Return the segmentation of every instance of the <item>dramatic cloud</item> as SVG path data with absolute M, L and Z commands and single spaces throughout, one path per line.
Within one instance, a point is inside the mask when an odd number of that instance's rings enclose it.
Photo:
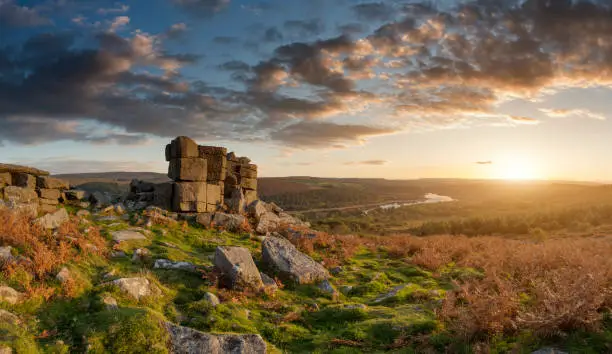
M 586 109 L 548 109 L 542 108 L 544 109 L 539 109 L 548 116 L 557 118 L 560 117 L 574 117 L 595 119 L 600 120 L 604 120 L 606 119 L 604 115 L 599 113 L 596 113 Z
M 97 13 L 102 15 L 113 14 L 125 13 L 129 11 L 130 7 L 129 5 L 123 4 L 117 4 L 117 6 L 116 7 L 106 8 L 101 8 L 97 10 Z
M 341 25 L 308 16 L 247 25 L 244 39 L 235 32 L 220 32 L 202 39 L 202 43 L 218 42 L 244 51 L 240 43 L 248 43 L 251 51 L 203 59 L 194 53 L 168 52 L 181 42 L 164 43 L 185 34 L 185 23 L 161 24 L 169 29 L 157 35 L 134 28 L 132 32 L 116 31 L 130 22 L 128 16 L 117 16 L 107 32 L 92 25 L 85 34 L 68 31 L 37 33 L 19 43 L 0 48 L 0 141 L 35 143 L 65 139 L 96 142 L 141 140 L 151 136 L 168 137 L 188 134 L 200 139 L 236 139 L 269 142 L 294 148 L 336 148 L 362 143 L 370 137 L 406 131 L 493 124 L 498 125 L 538 124 L 538 120 L 505 112 L 502 103 L 512 100 L 534 100 L 568 88 L 612 85 L 612 8 L 610 1 L 525 1 L 479 0 L 444 2 L 438 8 L 431 2 L 372 2 L 355 5 L 344 3 L 360 22 Z M 35 10 L 16 5 L 14 1 L 0 0 L 0 23 L 31 26 L 50 23 Z M 168 0 L 187 13 L 207 17 L 229 6 L 229 0 Z M 603 115 L 582 109 L 541 109 L 549 117 L 573 116 L 603 120 Z M 251 19 L 257 5 L 233 9 Z M 101 125 L 110 129 L 95 136 L 88 133 Z
M 37 9 L 19 5 L 13 0 L 0 0 L 0 29 L 3 27 L 28 27 L 48 25 L 52 23 L 50 19 L 43 16 L 39 13 Z

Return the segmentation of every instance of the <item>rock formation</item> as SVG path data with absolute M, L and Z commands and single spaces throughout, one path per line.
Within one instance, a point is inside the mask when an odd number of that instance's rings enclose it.
M 83 206 L 81 200 L 85 197 L 85 193 L 81 191 L 71 190 L 68 182 L 55 178 L 49 176 L 49 172 L 30 167 L 8 164 L 0 164 L 0 201 L 4 204 L 16 209 L 22 210 L 32 216 L 36 216 L 39 211 L 46 213 L 55 211 L 60 203 L 72 204 L 77 203 Z
M 168 176 L 173 182 L 156 184 L 135 180 L 130 185 L 130 195 L 128 199 L 134 204 L 134 209 L 141 209 L 149 205 L 153 205 L 180 213 L 201 213 L 221 211 L 227 211 L 238 214 L 243 213 L 250 204 L 257 200 L 257 166 L 250 163 L 250 159 L 243 157 L 236 157 L 234 153 L 228 153 L 226 148 L 210 146 L 200 146 L 188 137 L 180 136 L 173 140 L 165 147 L 165 157 L 169 164 L 168 169 Z

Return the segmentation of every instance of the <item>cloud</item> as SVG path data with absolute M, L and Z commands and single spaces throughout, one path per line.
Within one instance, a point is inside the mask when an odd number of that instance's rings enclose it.
M 555 118 L 571 117 L 572 116 L 583 118 L 587 118 L 600 120 L 604 120 L 607 118 L 602 114 L 593 112 L 587 109 L 552 109 L 542 108 L 539 110 L 547 115 L 547 116 Z
M 483 165 L 489 165 L 493 164 L 493 162 L 489 160 L 485 161 L 479 161 L 475 162 L 476 164 Z
M 360 23 L 350 23 L 346 24 L 337 26 L 337 29 L 343 34 L 347 35 L 360 34 L 366 31 L 368 27 L 364 24 Z
M 130 6 L 125 4 L 117 4 L 116 7 L 106 8 L 99 8 L 97 11 L 98 14 L 103 15 L 111 14 L 124 13 L 128 12 L 130 8 Z
M 270 27 L 264 32 L 263 39 L 266 42 L 274 42 L 281 41 L 284 37 L 282 33 L 275 27 Z
M 512 121 L 512 122 L 520 124 L 538 124 L 539 122 L 537 119 L 529 117 L 521 116 L 517 116 L 511 115 L 507 117 Z
M 364 3 L 353 6 L 352 9 L 356 14 L 358 18 L 363 20 L 370 21 L 386 21 L 390 19 L 394 16 L 394 8 L 390 4 L 382 2 L 375 3 Z
M 185 33 L 188 29 L 188 26 L 184 23 L 176 23 L 166 30 L 165 34 L 167 38 L 172 39 L 178 39 L 183 37 Z
M 110 32 L 114 32 L 129 24 L 131 19 L 127 16 L 117 16 L 111 23 L 109 29 Z
M 352 161 L 344 163 L 344 165 L 365 165 L 380 166 L 388 164 L 389 161 L 385 160 L 365 160 L 363 161 Z
M 370 137 L 394 133 L 392 129 L 361 125 L 354 125 L 338 124 L 326 122 L 301 122 L 293 124 L 274 132 L 270 135 L 273 140 L 280 142 L 287 146 L 298 148 L 328 148 L 335 144 L 362 144 Z
M 236 37 L 222 36 L 218 36 L 213 38 L 213 42 L 219 44 L 234 44 L 239 42 L 240 40 Z
M 48 25 L 52 24 L 52 21 L 48 18 L 41 15 L 37 9 L 19 5 L 13 0 L 0 0 L 0 28 L 5 27 L 32 27 Z
M 174 4 L 180 8 L 193 15 L 198 16 L 205 17 L 209 17 L 223 10 L 230 4 L 230 0 L 169 0 Z
M 301 37 L 310 36 L 315 36 L 321 33 L 325 30 L 325 26 L 324 22 L 319 19 L 312 19 L 308 20 L 288 20 L 283 23 L 284 30 L 293 33 L 293 34 Z

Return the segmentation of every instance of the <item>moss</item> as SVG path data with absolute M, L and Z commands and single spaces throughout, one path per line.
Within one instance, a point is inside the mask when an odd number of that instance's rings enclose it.
M 29 326 L 19 323 L 10 323 L 10 321 L 0 321 L 0 348 L 7 347 L 11 348 L 15 354 L 22 354 L 39 353 L 40 350 L 31 331 L 29 330 Z

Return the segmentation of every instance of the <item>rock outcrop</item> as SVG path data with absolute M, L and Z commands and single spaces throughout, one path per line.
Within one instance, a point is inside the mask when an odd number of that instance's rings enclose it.
M 262 244 L 262 259 L 268 266 L 276 270 L 283 276 L 299 284 L 305 284 L 312 283 L 324 280 L 329 277 L 328 271 L 320 264 L 315 261 L 309 256 L 298 251 L 292 243 L 286 239 L 277 237 L 267 237 Z
M 165 325 L 170 336 L 171 348 L 171 352 L 175 354 L 198 354 L 202 353 L 213 354 L 222 354 L 226 353 L 239 354 L 266 354 L 266 344 L 262 337 L 256 334 L 210 334 L 198 331 L 190 328 L 177 325 L 167 322 Z
M 159 289 L 146 278 L 138 277 L 133 278 L 123 278 L 115 280 L 112 283 L 117 286 L 125 293 L 135 299 L 139 300 L 144 297 L 157 295 L 159 293 Z
M 49 176 L 49 172 L 30 167 L 8 164 L 0 164 L 0 200 L 11 208 L 23 211 L 34 218 L 40 210 L 45 213 L 56 211 L 61 203 L 70 204 L 77 203 L 86 196 L 84 194 L 69 190 L 70 186 L 66 181 Z M 68 193 L 72 197 L 68 199 Z

